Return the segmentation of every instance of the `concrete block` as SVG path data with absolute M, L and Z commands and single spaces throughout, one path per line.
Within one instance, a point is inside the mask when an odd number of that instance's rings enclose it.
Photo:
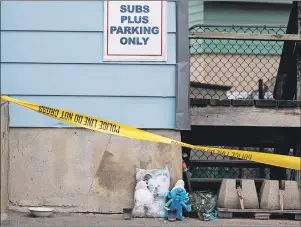
M 245 210 L 246 209 L 257 209 L 259 208 L 259 204 L 258 197 L 254 180 L 249 180 L 244 179 L 242 180 L 241 181 L 242 193 L 244 205 Z
M 254 216 L 255 219 L 263 220 L 267 220 L 270 219 L 271 214 L 269 213 L 255 213 Z
M 297 181 L 282 181 L 282 182 L 284 185 L 284 192 L 283 204 L 284 210 L 296 210 L 301 209 L 301 196 Z
M 231 212 L 222 212 L 218 211 L 218 218 L 225 219 L 229 219 L 233 218 L 233 213 Z
M 171 185 L 173 186 L 177 180 L 182 179 L 182 155 L 180 146 L 138 140 L 96 132 L 84 129 L 57 128 L 53 129 L 45 128 L 11 128 L 9 134 L 10 156 L 10 209 L 17 210 L 25 209 L 29 206 L 52 206 L 59 212 L 85 212 L 118 213 L 123 212 L 123 208 L 133 208 L 136 168 L 151 169 L 168 167 L 171 177 Z M 164 130 L 152 130 L 151 132 L 173 139 L 181 140 L 180 131 Z
M 219 192 L 218 199 L 218 207 L 223 208 L 234 209 L 238 209 L 240 208 L 240 204 L 238 196 L 236 189 L 236 180 L 234 179 L 223 179 L 221 185 Z
M 260 202 L 260 208 L 262 209 L 266 209 L 279 210 L 280 208 L 279 186 L 279 181 L 277 180 L 264 180 L 263 184 L 262 185 L 259 198 Z

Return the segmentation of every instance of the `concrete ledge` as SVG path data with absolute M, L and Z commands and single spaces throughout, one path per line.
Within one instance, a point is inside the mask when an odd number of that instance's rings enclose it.
M 190 107 L 191 121 L 191 125 L 214 126 L 249 126 L 256 127 L 254 126 L 267 127 L 300 127 L 300 120 L 301 112 L 300 108 L 293 108 L 283 109 L 269 108 L 243 107 L 230 107 L 210 106 L 205 107 Z
M 171 188 L 177 180 L 182 178 L 182 159 L 180 146 L 157 143 L 137 140 L 105 134 L 84 129 L 63 129 L 11 128 L 10 133 L 10 204 L 10 208 L 16 210 L 26 210 L 28 206 L 51 206 L 60 212 L 86 212 L 109 213 L 121 213 L 123 208 L 132 207 L 134 194 L 136 167 L 151 169 L 168 167 L 171 175 Z M 155 130 L 151 132 L 181 141 L 180 132 L 165 130 Z

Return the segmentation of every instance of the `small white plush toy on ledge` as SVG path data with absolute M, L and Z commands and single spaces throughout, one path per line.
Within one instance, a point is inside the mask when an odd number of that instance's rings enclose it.
M 135 205 L 133 211 L 134 216 L 137 217 L 147 217 L 148 215 L 148 213 L 152 213 L 153 205 L 153 201 L 154 199 L 152 193 L 148 190 L 147 185 L 148 184 L 144 181 L 139 181 L 136 186 L 134 195 Z

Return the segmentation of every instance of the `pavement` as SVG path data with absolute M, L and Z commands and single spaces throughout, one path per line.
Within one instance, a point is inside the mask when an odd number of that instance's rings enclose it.
M 31 227 L 36 226 L 69 226 L 94 227 L 109 226 L 125 226 L 136 227 L 155 226 L 176 226 L 180 227 L 189 226 L 258 226 L 262 227 L 267 226 L 301 226 L 301 221 L 278 219 L 263 220 L 247 219 L 219 219 L 212 221 L 207 222 L 194 218 L 186 218 L 182 221 L 173 222 L 169 222 L 163 219 L 147 218 L 140 218 L 128 220 L 123 220 L 123 214 L 109 214 L 105 215 L 101 214 L 78 214 L 56 213 L 51 217 L 43 218 L 31 217 L 28 213 L 10 212 L 7 220 L 2 222 L 0 226 L 10 226 L 14 227 L 21 226 L 27 226 Z

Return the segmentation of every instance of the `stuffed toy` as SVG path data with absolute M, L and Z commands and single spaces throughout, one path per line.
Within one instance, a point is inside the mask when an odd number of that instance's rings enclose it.
M 155 171 L 154 176 L 153 178 L 149 179 L 148 183 L 148 187 L 149 189 L 152 193 L 154 197 L 154 204 L 156 208 L 156 214 L 154 214 L 154 217 L 163 217 L 161 218 L 167 217 L 167 213 L 165 209 L 165 201 L 167 197 L 169 191 L 170 181 L 170 175 L 168 169 L 161 169 L 163 170 L 159 170 Z
M 136 168 L 136 179 L 137 183 L 141 181 L 144 181 L 148 182 L 148 180 L 154 176 L 152 172 L 152 170 L 148 170 Z
M 136 179 L 137 183 L 135 191 L 134 199 L 135 201 L 133 211 L 133 217 L 163 217 L 161 218 L 167 217 L 167 212 L 165 208 L 165 204 L 168 192 L 169 192 L 170 180 L 170 175 L 169 171 L 167 167 L 161 169 L 153 169 L 149 170 L 136 168 Z
M 168 193 L 168 198 L 169 200 L 165 205 L 168 211 L 171 211 L 176 213 L 176 219 L 181 221 L 184 219 L 182 215 L 182 207 L 184 207 L 187 212 L 190 212 L 191 210 L 191 205 L 189 205 L 185 204 L 189 201 L 189 199 L 186 194 L 186 191 L 184 187 L 184 181 L 182 180 L 178 180 L 176 184 L 172 190 Z
M 147 217 L 148 215 L 148 213 L 153 213 L 154 208 L 153 201 L 154 200 L 153 195 L 148 189 L 147 187 L 147 183 L 144 181 L 139 181 L 136 186 L 134 195 L 135 205 L 133 211 L 133 215 L 136 217 Z

